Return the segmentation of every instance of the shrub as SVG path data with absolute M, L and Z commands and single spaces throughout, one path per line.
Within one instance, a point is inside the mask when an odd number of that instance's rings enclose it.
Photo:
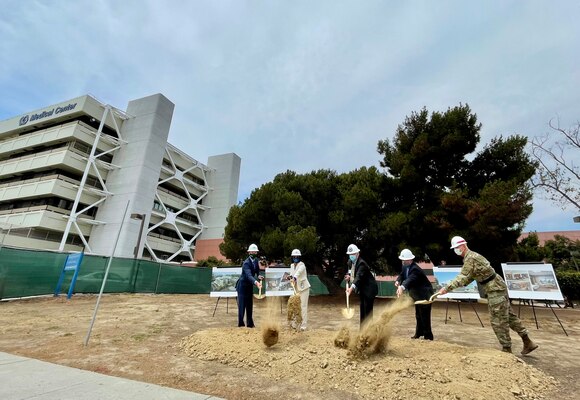
M 562 294 L 570 300 L 580 300 L 580 272 L 567 270 L 568 271 L 556 271 L 556 275 Z

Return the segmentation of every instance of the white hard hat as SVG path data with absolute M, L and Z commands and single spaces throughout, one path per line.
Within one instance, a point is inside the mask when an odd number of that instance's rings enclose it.
M 467 243 L 466 240 L 459 236 L 454 236 L 451 240 L 451 245 L 450 249 L 453 249 L 459 246 Z
M 346 254 L 350 255 L 355 254 L 360 252 L 359 248 L 354 244 L 350 244 L 347 249 L 347 250 Z
M 415 258 L 415 257 L 412 252 L 408 249 L 403 249 L 400 254 L 398 258 L 401 260 L 411 260 Z
M 253 251 L 258 252 L 259 250 L 257 245 L 255 244 L 251 244 L 248 248 L 247 252 L 248 251 L 249 252 Z
M 299 249 L 294 249 L 293 251 L 292 249 L 291 256 L 301 256 L 301 253 Z

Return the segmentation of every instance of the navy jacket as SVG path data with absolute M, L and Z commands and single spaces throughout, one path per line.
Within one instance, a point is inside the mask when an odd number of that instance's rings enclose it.
M 404 266 L 400 275 L 398 276 L 397 281 L 400 285 L 404 286 L 413 300 L 428 300 L 434 292 L 431 282 L 428 279 L 424 271 L 414 262 L 407 266 Z
M 238 281 L 236 285 L 236 288 L 238 291 L 246 289 L 246 290 L 251 289 L 255 284 L 257 279 L 256 278 L 259 274 L 259 265 L 258 258 L 253 259 L 249 257 L 242 263 L 242 272 Z

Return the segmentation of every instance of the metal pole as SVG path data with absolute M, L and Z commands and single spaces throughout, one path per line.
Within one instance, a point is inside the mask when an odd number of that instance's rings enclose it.
M 109 271 L 113 257 L 115 253 L 118 242 L 129 206 L 130 201 L 128 200 L 119 229 L 112 252 L 107 265 L 100 291 L 98 296 L 93 315 L 84 343 L 85 348 L 86 347 L 90 338 L 91 332 L 95 321 L 99 306 L 106 282 Z
M 158 294 L 157 293 L 160 277 L 162 265 L 163 264 L 159 263 L 159 267 L 157 279 L 155 288 L 154 293 L 154 294 Z

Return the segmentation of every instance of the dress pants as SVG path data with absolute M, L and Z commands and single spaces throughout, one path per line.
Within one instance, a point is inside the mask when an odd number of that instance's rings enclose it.
M 433 334 L 431 328 L 431 312 L 432 304 L 427 304 L 425 305 L 415 305 L 416 327 L 415 338 L 422 336 L 428 340 L 433 340 Z
M 363 323 L 368 316 L 372 321 L 373 312 L 374 300 L 376 299 L 373 297 L 366 297 L 361 295 L 360 298 L 360 325 L 362 326 Z
M 249 286 L 251 287 L 246 288 L 242 288 L 238 289 L 238 327 L 246 326 L 251 328 L 255 326 L 253 319 L 253 287 Z M 244 315 L 245 313 L 247 325 L 244 324 Z

